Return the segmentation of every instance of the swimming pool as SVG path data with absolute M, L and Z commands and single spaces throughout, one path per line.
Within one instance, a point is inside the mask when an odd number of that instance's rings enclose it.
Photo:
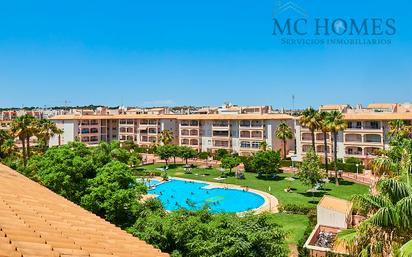
M 156 194 L 166 210 L 173 211 L 182 208 L 193 210 L 200 209 L 206 204 L 213 213 L 225 212 L 229 212 L 233 213 L 242 212 L 258 208 L 259 207 L 264 204 L 265 200 L 263 197 L 255 193 L 234 189 L 215 188 L 211 189 L 203 188 L 210 184 L 205 183 L 195 182 L 176 179 L 171 179 L 169 182 L 161 183 L 154 188 L 147 191 L 151 194 Z M 161 182 L 152 180 L 151 185 L 160 183 Z

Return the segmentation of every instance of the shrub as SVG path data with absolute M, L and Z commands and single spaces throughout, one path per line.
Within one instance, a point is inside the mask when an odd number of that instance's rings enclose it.
M 286 204 L 281 204 L 279 208 L 279 209 L 280 212 L 284 212 L 292 214 L 301 214 L 306 215 L 314 208 L 310 207 L 301 205 L 290 203 Z

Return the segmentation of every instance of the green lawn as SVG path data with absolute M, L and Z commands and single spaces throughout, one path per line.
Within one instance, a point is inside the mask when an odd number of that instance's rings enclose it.
M 281 204 L 285 204 L 289 203 L 298 204 L 304 206 L 314 207 L 320 199 L 325 194 L 345 199 L 350 199 L 352 195 L 362 193 L 368 192 L 368 187 L 364 185 L 348 181 L 342 180 L 339 186 L 337 186 L 332 182 L 326 183 L 322 191 L 314 194 L 306 192 L 310 187 L 302 184 L 297 177 L 292 174 L 286 173 L 279 174 L 277 178 L 268 180 L 260 178 L 258 178 L 256 173 L 245 173 L 245 179 L 238 179 L 234 177 L 229 177 L 220 182 L 212 179 L 220 176 L 221 172 L 216 169 L 208 169 L 192 168 L 192 174 L 184 174 L 184 168 L 180 165 L 175 166 L 171 165 L 169 166 L 168 175 L 171 176 L 206 181 L 221 183 L 227 183 L 250 187 L 251 188 L 267 192 L 275 196 Z M 144 169 L 149 171 L 164 166 L 161 164 L 144 166 Z M 287 193 L 283 190 L 289 186 L 293 189 L 293 193 Z M 291 176 L 297 180 L 291 182 L 284 179 Z M 210 174 L 207 176 L 199 176 L 202 174 Z
M 289 203 L 311 207 L 315 207 L 322 196 L 326 194 L 345 199 L 350 199 L 352 195 L 367 192 L 369 187 L 348 181 L 341 181 L 341 185 L 337 186 L 331 182 L 324 185 L 324 189 L 321 192 L 314 194 L 305 192 L 310 188 L 301 183 L 297 177 L 292 174 L 285 173 L 279 174 L 277 178 L 269 180 L 258 178 L 256 173 L 245 173 L 245 179 L 238 179 L 234 177 L 229 177 L 220 182 L 213 179 L 221 175 L 221 171 L 214 169 L 210 169 L 192 168 L 192 174 L 185 174 L 182 165 L 169 165 L 168 176 L 185 178 L 203 181 L 208 181 L 220 183 L 227 183 L 245 186 L 255 189 L 267 192 L 275 196 L 281 204 L 285 204 Z M 279 213 L 272 216 L 278 224 L 282 226 L 287 234 L 287 244 L 297 244 L 304 235 L 306 229 L 309 224 L 309 218 L 305 215 L 299 215 L 293 214 Z M 163 167 L 163 164 L 148 165 L 142 168 L 147 171 L 157 171 L 156 168 Z M 287 193 L 283 190 L 289 186 L 295 190 L 291 193 Z M 291 176 L 297 180 L 291 182 L 284 179 Z M 207 174 L 206 176 L 200 176 Z
M 290 243 L 295 244 L 300 241 L 303 237 L 306 229 L 309 224 L 309 220 L 307 216 L 306 215 L 290 214 L 281 213 L 273 214 L 273 218 L 277 224 L 281 225 L 286 233 L 286 241 L 289 245 Z

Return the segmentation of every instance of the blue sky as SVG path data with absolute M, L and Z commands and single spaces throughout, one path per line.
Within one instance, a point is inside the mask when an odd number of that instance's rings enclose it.
M 298 0 L 294 1 L 308 12 L 309 17 L 356 18 L 382 17 L 395 19 L 397 31 L 390 46 L 287 46 L 280 44 L 279 37 L 273 36 L 272 12 L 278 0 L 234 0 L 118 1 L 90 0 L 46 1 L 1 1 L 0 9 L 0 106 L 43 106 L 64 105 L 66 100 L 72 105 L 94 104 L 151 106 L 156 105 L 218 105 L 226 101 L 238 104 L 269 104 L 275 107 L 291 107 L 291 95 L 295 94 L 297 107 L 314 106 L 324 103 L 338 103 L 399 102 L 412 101 L 412 21 L 409 14 L 412 4 L 409 0 L 387 1 L 325 0 Z

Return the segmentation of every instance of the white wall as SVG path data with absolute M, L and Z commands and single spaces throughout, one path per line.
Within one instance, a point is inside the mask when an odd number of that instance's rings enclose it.
M 345 214 L 335 211 L 318 206 L 317 207 L 317 222 L 318 224 L 328 226 L 342 228 L 347 228 L 347 218 Z
M 78 133 L 78 121 L 76 120 L 61 120 L 55 122 L 57 126 L 57 127 L 63 130 L 63 134 L 60 137 L 61 139 L 61 144 L 66 144 L 70 142 L 73 142 Z M 59 145 L 59 137 L 57 134 L 50 139 L 49 144 L 50 146 L 54 146 Z

